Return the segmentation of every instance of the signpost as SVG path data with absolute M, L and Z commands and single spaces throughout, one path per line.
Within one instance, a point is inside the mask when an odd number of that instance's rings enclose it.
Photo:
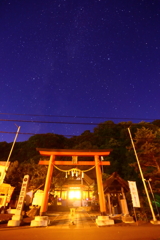
M 25 175 L 23 179 L 23 180 L 20 193 L 16 209 L 16 211 L 15 215 L 19 215 L 19 217 L 22 213 L 22 211 L 23 207 L 26 194 L 28 182 L 29 182 L 29 175 Z
M 8 226 L 19 226 L 22 218 L 22 212 L 25 198 L 28 184 L 29 180 L 29 175 L 25 175 L 23 179 L 23 180 L 20 193 L 17 206 L 16 209 L 15 215 L 12 216 L 12 221 L 11 219 L 8 223 Z

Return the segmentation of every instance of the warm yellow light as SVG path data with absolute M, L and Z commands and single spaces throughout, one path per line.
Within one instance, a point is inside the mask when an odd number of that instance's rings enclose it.
M 77 190 L 71 190 L 73 191 L 69 191 L 69 199 L 81 199 L 81 192 Z

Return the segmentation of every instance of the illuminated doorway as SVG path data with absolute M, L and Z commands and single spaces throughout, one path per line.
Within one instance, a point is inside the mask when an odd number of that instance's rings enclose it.
M 69 193 L 69 199 L 81 199 L 81 191 L 77 190 L 70 190 Z

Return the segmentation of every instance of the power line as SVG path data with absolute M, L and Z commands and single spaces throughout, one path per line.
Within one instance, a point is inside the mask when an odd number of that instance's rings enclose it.
M 12 134 L 16 134 L 16 132 L 12 132 L 4 131 L 0 131 L 0 133 L 5 133 Z M 19 134 L 30 135 L 35 135 L 35 133 L 23 133 L 19 132 Z
M 56 115 L 48 115 L 32 114 L 28 114 L 12 113 L 0 113 L 2 115 L 11 115 L 24 116 L 39 117 L 53 117 L 68 118 L 79 118 L 94 119 L 110 119 L 119 120 L 117 119 L 121 120 L 119 119 L 130 120 L 151 120 L 153 121 L 158 119 L 148 118 L 128 118 L 124 117 L 118 118 L 120 117 L 113 117 L 105 116 L 107 117 L 102 116 L 104 117 L 96 116 L 98 117 L 88 116 L 70 116 L 66 115 L 68 116 Z
M 35 123 L 40 123 L 55 124 L 65 124 L 80 125 L 93 125 L 95 126 L 100 124 L 105 125 L 105 124 L 107 125 L 111 125 L 113 124 L 104 123 L 106 122 L 102 123 L 97 123 L 89 122 L 91 123 L 87 122 L 86 123 L 84 122 L 64 122 L 60 121 L 62 122 L 58 121 L 48 121 L 32 120 L 27 120 L 13 119 L 15 120 L 11 119 L 0 119 L 0 121 L 7 122 L 20 122 Z
M 48 134 L 46 133 L 25 133 L 19 132 L 19 134 L 24 135 L 33 135 L 44 134 Z M 16 132 L 0 131 L 0 133 L 12 134 L 16 134 Z M 62 136 L 70 137 L 77 136 L 75 135 L 64 135 Z M 55 134 L 58 135 L 63 135 L 61 134 Z M 53 134 L 54 134 L 54 133 L 53 132 Z
M 106 122 L 102 123 L 92 123 L 92 122 L 90 123 L 86 122 L 88 123 L 80 122 L 68 122 L 52 121 L 48 121 L 32 120 L 25 120 L 21 119 L 23 120 L 4 119 L 0 119 L 0 121 L 7 122 L 21 122 L 28 123 L 49 124 L 68 124 L 77 125 L 75 124 L 80 125 L 90 125 L 99 127 L 97 126 L 101 125 L 104 126 L 104 125 L 108 126 L 115 127 L 115 125 L 119 125 L 117 126 L 125 128 L 125 125 L 122 124 L 122 125 L 105 123 Z M 44 133 L 20 133 L 18 134 L 27 135 L 31 135 L 42 134 L 46 134 Z M 0 131 L 0 133 L 16 134 L 16 132 L 10 132 L 4 131 Z M 73 137 L 75 136 L 76 138 L 76 135 L 62 135 L 64 136 L 69 137 Z M 57 135 L 61 135 L 63 134 L 59 134 Z M 0 114 L 2 114 L 1 112 Z M 149 122 L 148 124 L 150 124 Z M 127 125 L 127 122 L 126 123 Z
M 32 120 L 17 120 L 19 119 L 13 120 L 14 119 L 10 120 L 12 119 L 0 119 L 0 121 L 11 122 L 23 122 L 36 123 L 40 123 L 55 124 L 71 124 L 86 125 L 97 125 L 100 123 L 83 123 L 69 122 L 61 122 L 57 121 L 59 122 L 53 121 L 46 121 Z

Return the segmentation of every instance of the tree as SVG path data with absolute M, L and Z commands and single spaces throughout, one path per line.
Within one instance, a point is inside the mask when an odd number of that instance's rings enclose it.
M 11 163 L 6 175 L 5 181 L 15 187 L 16 187 L 16 191 L 18 191 L 20 190 L 24 175 L 29 175 L 30 177 L 29 186 L 27 187 L 33 190 L 37 189 L 37 188 L 45 183 L 46 176 L 47 172 L 47 167 L 43 165 L 39 165 L 37 164 L 32 160 L 31 160 L 28 162 L 19 163 L 18 161 L 15 161 Z
M 157 131 L 153 132 L 154 131 L 147 128 L 143 127 L 141 129 L 137 129 L 137 131 L 135 135 L 135 147 L 137 148 L 138 154 L 142 167 L 146 172 L 147 170 L 148 169 L 146 168 L 151 167 L 156 169 L 153 171 L 158 171 L 156 172 L 160 173 L 160 140 L 158 137 L 158 133 Z
M 157 192 L 159 191 L 160 181 L 160 134 L 159 130 L 155 131 L 152 129 L 142 127 L 135 132 L 134 142 L 140 164 L 145 178 L 147 179 L 151 178 L 152 180 L 152 186 L 154 191 Z M 130 164 L 138 173 L 139 171 L 138 166 L 136 160 L 134 163 Z M 131 146 L 130 149 L 131 151 Z

